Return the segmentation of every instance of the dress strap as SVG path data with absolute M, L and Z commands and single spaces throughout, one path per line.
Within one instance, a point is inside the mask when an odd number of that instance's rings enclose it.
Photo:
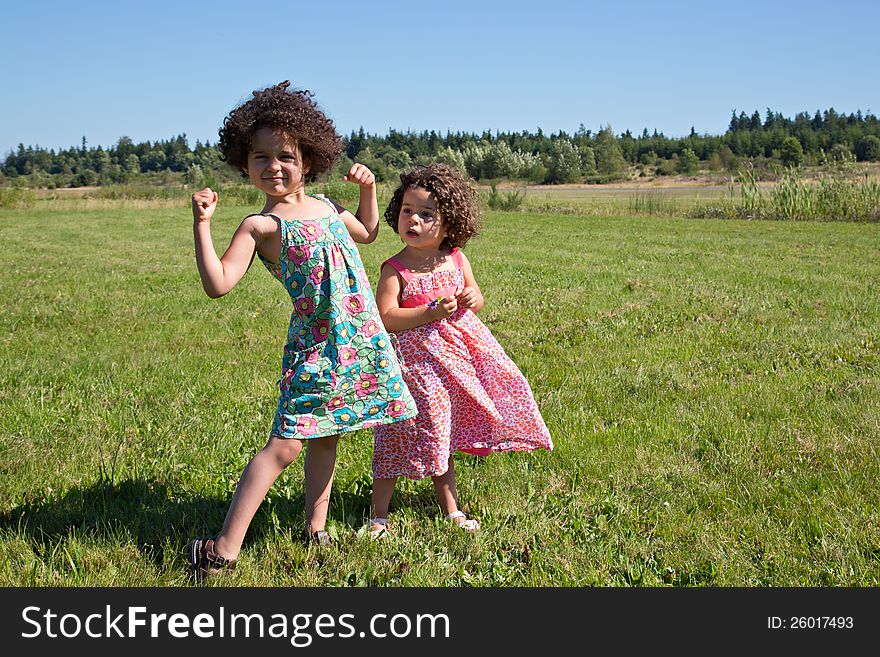
M 330 198 L 323 194 L 319 194 L 309 194 L 314 198 L 325 203 L 332 209 L 334 213 L 339 214 L 336 206 Z
M 451 252 L 452 259 L 454 263 L 458 269 L 463 269 L 463 261 L 461 252 L 458 248 L 454 248 Z
M 401 275 L 405 282 L 409 283 L 412 278 L 412 272 L 406 268 L 398 261 L 394 257 L 390 257 L 382 264 L 389 264 Z

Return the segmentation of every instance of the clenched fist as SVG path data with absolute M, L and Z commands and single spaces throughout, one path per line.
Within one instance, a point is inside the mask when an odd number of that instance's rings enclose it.
M 195 222 L 205 222 L 210 220 L 217 206 L 218 194 L 209 188 L 205 188 L 192 195 L 192 209 Z
M 352 182 L 364 187 L 368 187 L 375 184 L 375 176 L 369 168 L 362 164 L 358 163 L 354 163 L 346 176 L 342 179 L 347 182 Z

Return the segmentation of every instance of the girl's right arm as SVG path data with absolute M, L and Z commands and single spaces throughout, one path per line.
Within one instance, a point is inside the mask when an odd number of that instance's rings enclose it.
M 209 297 L 218 298 L 229 292 L 242 278 L 252 262 L 260 235 L 258 216 L 248 216 L 241 224 L 233 236 L 230 244 L 222 258 L 218 258 L 214 248 L 210 230 L 210 220 L 217 206 L 218 195 L 209 188 L 205 188 L 192 195 L 192 208 L 194 219 L 194 232 L 196 260 L 203 288 Z
M 377 286 L 376 300 L 381 319 L 387 331 L 394 332 L 410 329 L 450 316 L 457 310 L 457 301 L 454 297 L 441 301 L 436 308 L 430 308 L 426 306 L 414 308 L 402 308 L 399 304 L 399 296 L 402 290 L 399 277 L 397 272 L 390 264 L 383 264 Z

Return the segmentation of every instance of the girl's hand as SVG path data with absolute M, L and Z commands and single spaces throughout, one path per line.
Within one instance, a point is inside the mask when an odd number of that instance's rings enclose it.
M 359 163 L 354 163 L 346 176 L 342 179 L 347 182 L 352 182 L 357 184 L 362 187 L 371 187 L 375 185 L 375 177 L 371 170 L 364 165 Z
M 205 188 L 192 195 L 192 209 L 194 218 L 197 223 L 206 222 L 210 220 L 216 208 L 218 199 L 218 194 L 209 188 Z
M 464 287 L 462 291 L 456 296 L 459 305 L 464 308 L 471 308 L 475 306 L 479 300 L 480 296 L 479 292 L 472 287 Z
M 436 305 L 432 308 L 429 307 L 429 312 L 434 319 L 441 319 L 451 316 L 458 308 L 458 300 L 454 297 L 450 297 L 448 298 L 443 298 L 437 301 Z

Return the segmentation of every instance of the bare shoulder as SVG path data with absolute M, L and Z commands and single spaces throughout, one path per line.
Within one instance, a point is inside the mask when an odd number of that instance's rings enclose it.
M 381 312 L 396 300 L 404 286 L 399 276 L 399 273 L 389 262 L 384 262 L 381 267 L 379 279 L 377 284 L 376 297 Z
M 390 283 L 400 285 L 400 280 L 399 282 L 400 275 L 397 269 L 390 263 L 386 261 L 382 263 L 380 270 L 380 276 L 378 284 L 384 287 Z
M 381 264 L 380 271 L 380 276 L 385 278 L 394 276 L 395 278 L 398 273 L 397 269 L 390 263 L 390 262 L 386 261 Z
M 279 233 L 280 229 L 279 224 L 277 219 L 269 215 L 259 214 L 250 214 L 243 219 L 239 228 L 251 234 L 256 238 L 264 238 Z
M 345 207 L 340 204 L 333 198 L 327 195 L 317 195 L 326 200 L 326 202 L 333 206 L 338 215 L 342 215 L 342 213 L 349 211 Z M 324 200 L 320 202 L 324 205 Z

